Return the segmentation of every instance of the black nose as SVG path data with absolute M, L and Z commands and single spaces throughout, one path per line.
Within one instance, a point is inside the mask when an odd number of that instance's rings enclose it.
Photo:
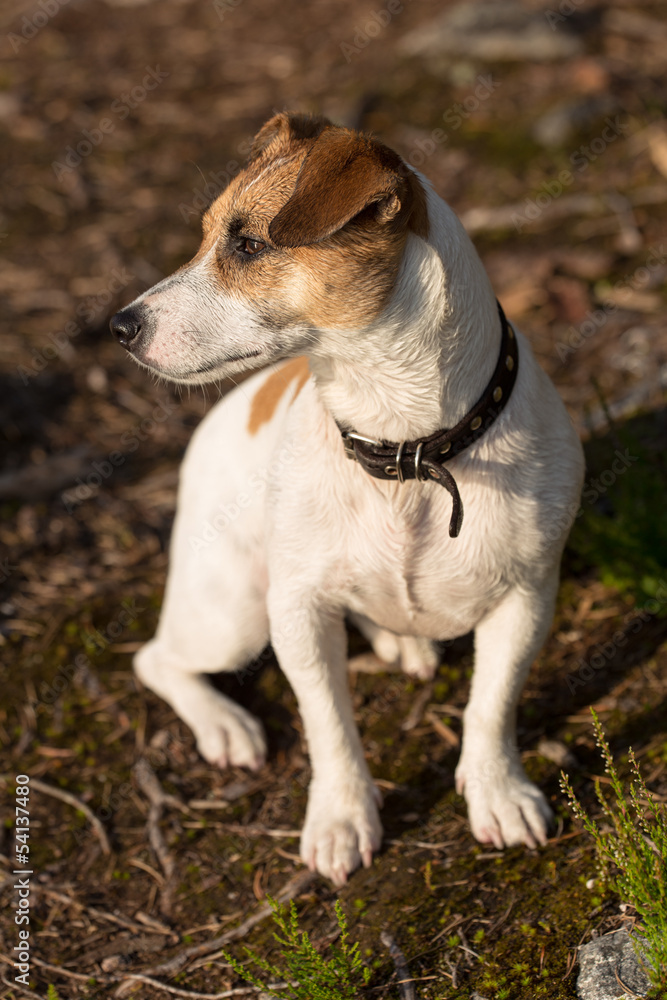
M 129 350 L 131 349 L 132 342 L 136 339 L 142 328 L 142 319 L 138 310 L 129 307 L 120 311 L 111 318 L 110 325 L 111 331 L 122 346 Z

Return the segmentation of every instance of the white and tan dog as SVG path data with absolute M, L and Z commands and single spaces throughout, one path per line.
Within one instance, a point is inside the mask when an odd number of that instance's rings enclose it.
M 346 614 L 355 617 L 380 657 L 419 677 L 431 676 L 437 663 L 432 643 L 475 631 L 475 664 L 456 784 L 466 797 L 474 837 L 497 846 L 544 843 L 550 817 L 548 804 L 523 771 L 515 741 L 515 711 L 524 680 L 552 622 L 561 553 L 578 502 L 583 472 L 582 449 L 560 399 L 520 334 L 518 378 L 506 407 L 484 435 L 449 463 L 466 509 L 460 537 L 449 537 L 452 498 L 437 482 L 377 480 L 346 456 L 338 425 L 378 441 L 413 441 L 459 422 L 481 396 L 499 359 L 501 331 L 496 301 L 481 262 L 457 218 L 426 182 L 381 143 L 321 119 L 280 113 L 258 132 L 248 164 L 205 213 L 201 248 L 191 262 L 135 300 L 112 319 L 112 331 L 140 364 L 180 384 L 198 384 L 264 368 L 218 403 L 195 433 L 183 465 L 167 589 L 157 636 L 136 654 L 136 673 L 192 727 L 201 755 L 213 764 L 259 768 L 266 752 L 261 726 L 248 712 L 212 688 L 203 675 L 243 668 L 270 642 L 297 696 L 314 771 L 300 849 L 305 863 L 340 884 L 361 862 L 368 866 L 382 839 L 377 794 L 355 725 L 346 675 Z

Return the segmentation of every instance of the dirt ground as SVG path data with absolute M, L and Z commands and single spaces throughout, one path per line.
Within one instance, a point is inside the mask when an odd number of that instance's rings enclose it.
M 595 705 L 622 765 L 632 743 L 655 796 L 667 802 L 667 529 L 664 516 L 667 359 L 667 154 L 664 4 L 581 0 L 461 5 L 425 0 L 302 3 L 280 0 L 22 0 L 2 9 L 0 100 L 2 139 L 0 377 L 0 637 L 2 696 L 0 700 L 0 997 L 45 996 L 51 984 L 62 998 L 214 996 L 243 986 L 220 952 L 221 934 L 241 959 L 243 942 L 280 960 L 268 920 L 243 925 L 281 890 L 295 898 L 303 926 L 323 950 L 335 937 L 334 901 L 339 897 L 373 976 L 364 997 L 398 998 L 397 972 L 379 934 L 392 932 L 408 962 L 418 998 L 573 999 L 576 947 L 596 934 L 634 921 L 633 911 L 596 883 L 593 845 L 569 817 L 558 783 L 563 763 L 586 804 L 594 805 L 592 777 L 602 772 L 588 710 Z M 248 675 L 219 683 L 265 721 L 270 758 L 262 773 L 219 772 L 203 763 L 184 724 L 131 676 L 131 655 L 154 631 L 163 590 L 178 465 L 192 431 L 218 397 L 217 388 L 187 395 L 149 380 L 110 338 L 107 318 L 121 305 L 190 258 L 198 244 L 200 211 L 238 169 L 254 132 L 275 109 L 322 112 L 343 123 L 373 131 L 427 175 L 465 221 L 508 315 L 520 324 L 561 393 L 586 444 L 589 469 L 581 511 L 565 559 L 556 622 L 521 700 L 519 738 L 527 769 L 546 791 L 560 820 L 557 833 L 543 850 L 489 851 L 473 841 L 452 782 L 471 666 L 470 636 L 444 647 L 436 681 L 422 687 L 397 674 L 350 674 L 368 763 L 385 796 L 385 844 L 371 869 L 355 874 L 341 891 L 303 871 L 297 850 L 310 770 L 295 701 L 269 650 Z M 30 776 L 30 986 L 16 982 L 15 776 Z M 367 651 L 361 637 L 351 634 L 351 654 Z

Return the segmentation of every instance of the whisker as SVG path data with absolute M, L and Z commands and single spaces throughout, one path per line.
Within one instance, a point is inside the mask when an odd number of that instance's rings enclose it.
M 199 165 L 193 160 L 188 161 L 191 162 L 196 168 L 199 172 L 205 184 L 207 183 L 206 178 L 202 170 Z

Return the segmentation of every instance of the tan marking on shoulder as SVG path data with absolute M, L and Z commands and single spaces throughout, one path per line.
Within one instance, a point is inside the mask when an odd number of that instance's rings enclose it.
M 256 434 L 263 424 L 270 422 L 283 395 L 291 383 L 297 379 L 296 389 L 292 399 L 292 403 L 310 376 L 308 361 L 306 357 L 298 357 L 284 365 L 270 375 L 262 384 L 256 392 L 252 400 L 247 427 L 248 432 L 252 435 Z

